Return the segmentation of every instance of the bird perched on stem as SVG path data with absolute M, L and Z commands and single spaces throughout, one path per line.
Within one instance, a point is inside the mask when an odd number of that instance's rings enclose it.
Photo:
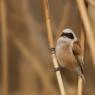
M 56 49 L 55 47 L 56 55 L 58 60 L 58 64 L 59 63 L 61 67 L 66 68 L 72 71 L 73 70 L 77 72 L 80 77 L 84 80 L 85 80 L 84 76 L 83 72 L 84 74 L 83 70 L 84 70 L 83 64 L 84 65 L 82 54 L 81 45 L 80 47 L 79 41 L 77 37 L 72 29 L 67 28 L 65 29 L 64 29 L 62 33 L 58 39 L 57 38 Z

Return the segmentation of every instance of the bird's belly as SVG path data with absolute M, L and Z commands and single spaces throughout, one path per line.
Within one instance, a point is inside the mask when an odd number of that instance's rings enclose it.
M 59 62 L 59 63 L 63 68 L 63 66 L 67 68 L 68 69 L 73 69 L 77 66 L 75 57 L 74 57 L 73 53 L 69 51 L 67 51 L 61 52 L 63 51 L 57 53 L 57 58 Z
M 75 58 L 71 57 L 73 56 L 68 55 L 67 57 L 62 56 L 64 57 L 60 59 L 62 60 L 63 58 L 63 62 L 59 64 L 64 64 L 65 67 L 69 69 L 74 69 L 76 66 L 76 62 Z

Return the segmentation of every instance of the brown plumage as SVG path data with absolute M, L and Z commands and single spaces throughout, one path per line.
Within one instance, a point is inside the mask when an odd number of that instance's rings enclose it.
M 66 45 L 59 49 L 61 50 L 58 52 L 56 52 L 56 55 L 58 59 L 60 62 L 59 63 L 60 65 L 65 67 L 71 70 L 72 70 L 76 67 L 77 63 L 76 65 L 77 62 L 73 54 L 73 51 L 69 48 L 67 47 L 71 47 L 69 45 L 71 44 L 68 44 Z

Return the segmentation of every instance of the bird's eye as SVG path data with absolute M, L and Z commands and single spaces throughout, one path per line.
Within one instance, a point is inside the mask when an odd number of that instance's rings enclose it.
M 72 33 L 62 33 L 61 36 L 71 38 L 69 39 L 74 39 L 74 37 Z
M 74 39 L 74 37 L 72 33 L 68 33 L 67 36 L 68 38 L 73 39 Z

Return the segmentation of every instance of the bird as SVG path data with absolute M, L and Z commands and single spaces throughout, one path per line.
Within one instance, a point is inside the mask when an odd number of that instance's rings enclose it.
M 83 80 L 84 81 L 85 81 L 84 72 L 84 63 L 83 59 L 82 50 L 78 39 L 75 33 L 72 29 L 68 28 L 67 28 L 63 30 L 62 33 L 57 40 L 55 48 L 55 50 L 56 54 L 55 52 L 59 65 L 63 68 L 65 68 L 71 71 L 75 71 Z

